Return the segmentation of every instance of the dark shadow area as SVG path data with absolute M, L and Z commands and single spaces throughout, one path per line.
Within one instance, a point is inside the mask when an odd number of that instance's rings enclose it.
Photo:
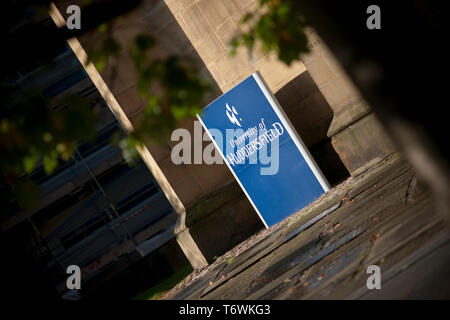
M 3 276 L 2 279 L 2 289 L 5 294 L 6 300 L 18 301 L 31 298 L 35 301 L 56 301 L 61 299 L 61 297 L 55 288 L 51 274 L 47 271 L 43 270 L 43 266 L 35 259 L 24 241 L 33 231 L 31 225 L 22 224 L 13 230 L 7 231 L 2 230 L 0 234 L 0 248 L 2 255 L 1 271 Z
M 333 118 L 333 112 L 307 70 L 288 83 L 275 94 L 276 97 L 289 119 L 301 138 L 306 145 L 332 187 L 350 175 L 343 163 L 331 144 L 331 140 L 327 134 L 330 125 Z
M 331 139 L 326 139 L 309 148 L 309 150 L 316 162 L 319 167 L 327 179 L 331 186 L 335 186 L 350 176 L 350 174 L 331 144 Z
M 156 285 L 163 280 L 168 278 L 189 263 L 175 240 L 171 240 L 161 248 L 142 258 L 135 250 L 130 254 L 122 256 L 119 261 L 109 268 L 109 270 L 90 280 L 85 283 L 81 291 L 82 299 L 96 300 L 101 299 L 130 299 Z
M 237 181 L 233 180 L 232 182 L 208 195 L 199 201 L 193 207 L 189 209 L 186 219 L 186 226 L 190 229 L 190 233 L 194 239 L 208 262 L 211 263 L 218 257 L 250 237 L 265 227 L 250 202 L 243 192 Z
M 449 200 L 450 188 L 450 150 L 448 146 L 448 118 L 441 115 L 442 107 L 448 99 L 447 81 L 442 81 L 447 75 L 447 48 L 444 40 L 448 35 L 446 2 L 423 0 L 399 2 L 393 1 L 377 1 L 376 5 L 381 9 L 381 29 L 373 29 L 366 27 L 366 11 L 373 1 L 360 1 L 335 2 L 323 1 L 295 1 L 295 9 L 302 13 L 333 53 L 380 121 L 400 152 L 404 154 L 418 172 L 433 189 L 442 212 L 448 217 L 450 210 Z M 414 67 L 418 61 L 427 61 L 424 67 Z

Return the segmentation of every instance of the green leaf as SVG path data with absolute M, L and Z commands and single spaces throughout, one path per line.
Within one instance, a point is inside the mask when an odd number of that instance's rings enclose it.
M 23 164 L 25 172 L 27 173 L 31 173 L 34 169 L 39 159 L 39 155 L 37 154 L 30 154 L 32 155 L 25 156 L 23 160 Z
M 58 164 L 56 151 L 52 151 L 50 154 L 44 155 L 43 160 L 44 169 L 47 174 L 51 173 L 56 167 Z

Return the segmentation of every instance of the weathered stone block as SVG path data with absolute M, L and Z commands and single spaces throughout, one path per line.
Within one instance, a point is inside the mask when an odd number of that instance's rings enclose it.
M 216 61 L 221 57 L 225 56 L 227 52 L 226 47 L 223 46 L 218 37 L 214 33 L 210 33 L 203 38 L 199 43 L 196 48 L 198 53 L 202 59 L 205 64 Z
M 386 134 L 376 118 L 373 114 L 370 114 L 350 126 L 341 132 L 332 137 L 332 144 L 345 166 L 352 175 L 356 175 L 360 173 L 396 151 L 391 141 Z
M 352 90 L 345 82 L 343 82 L 341 78 L 335 77 L 329 81 L 324 84 L 317 84 L 320 90 L 332 109 L 336 111 L 342 106 L 346 104 L 353 98 L 358 94 Z
M 229 49 L 231 40 L 240 33 L 240 29 L 238 23 L 231 17 L 227 18 L 224 23 L 218 28 L 216 33 L 222 43 L 222 45 L 228 50 Z
M 370 113 L 370 107 L 360 96 L 356 96 L 349 100 L 347 104 L 343 106 L 338 110 L 334 111 L 333 119 L 327 133 L 328 137 L 331 137 L 347 127 L 350 124 L 360 119 L 366 115 Z
M 197 0 L 164 0 L 164 1 L 169 8 L 173 14 L 174 16 L 179 14 L 183 12 L 186 9 L 193 5 L 196 1 Z
M 273 92 L 276 92 L 289 82 L 300 74 L 306 71 L 306 67 L 300 61 L 292 63 L 289 67 L 283 63 L 279 61 L 275 55 L 269 54 L 257 61 L 254 65 L 255 70 L 259 71 L 261 75 L 268 85 Z
M 207 20 L 210 25 L 215 29 L 219 27 L 224 23 L 227 18 L 231 17 L 234 13 L 239 12 L 239 8 L 235 6 L 235 5 L 232 1 L 212 0 L 201 0 L 197 2 L 197 5 L 203 13 Z
M 320 56 L 318 59 L 315 59 L 309 62 L 307 66 L 309 72 L 313 74 L 314 74 L 314 80 L 319 87 L 328 81 L 336 77 L 336 75 L 328 65 L 326 60 Z
M 196 3 L 184 11 L 180 19 L 183 22 L 182 27 L 187 36 L 190 40 L 193 45 L 195 45 L 203 39 L 208 33 L 212 32 L 212 28 L 208 23 L 204 14 L 200 9 Z

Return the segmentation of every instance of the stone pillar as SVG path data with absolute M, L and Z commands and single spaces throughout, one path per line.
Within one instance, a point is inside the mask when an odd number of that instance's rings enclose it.
M 329 127 L 327 134 L 332 140 L 334 148 L 351 174 L 358 174 L 395 151 L 394 147 L 368 106 L 354 85 L 320 37 L 312 30 L 308 28 L 307 33 L 311 51 L 307 54 L 302 55 L 302 60 L 311 76 L 333 112 L 333 118 Z
M 245 13 L 257 9 L 259 0 L 189 0 L 165 0 L 165 2 L 201 59 L 221 90 L 225 92 L 256 71 L 259 71 L 272 91 L 276 92 L 297 76 L 307 70 L 301 61 L 293 63 L 290 67 L 279 61 L 274 55 L 264 55 L 260 50 L 256 50 L 251 57 L 245 48 L 240 48 L 234 58 L 229 55 L 229 44 L 232 38 L 242 30 L 240 22 Z

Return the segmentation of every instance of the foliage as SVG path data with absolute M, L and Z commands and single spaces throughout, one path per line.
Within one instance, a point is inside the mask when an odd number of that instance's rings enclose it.
M 134 125 L 134 131 L 124 138 L 114 137 L 112 141 L 122 148 L 124 158 L 131 164 L 135 163 L 137 156 L 136 147 L 148 142 L 155 144 L 166 141 L 178 122 L 186 118 L 193 117 L 200 112 L 205 98 L 211 90 L 211 86 L 207 80 L 199 75 L 197 70 L 175 56 L 169 56 L 163 59 L 149 59 L 148 55 L 155 46 L 155 40 L 148 35 L 141 34 L 136 37 L 128 49 L 138 76 L 138 88 L 140 96 L 144 101 L 145 108 L 139 120 Z M 120 45 L 109 33 L 97 50 L 91 49 L 89 55 L 92 62 L 101 70 L 110 58 L 118 58 L 121 50 Z M 103 28 L 111 30 L 110 26 Z
M 50 174 L 58 165 L 62 161 L 66 161 L 70 159 L 80 139 L 88 141 L 94 138 L 95 134 L 94 130 L 97 114 L 89 103 L 78 96 L 68 96 L 59 101 L 51 101 L 36 91 L 12 90 L 2 96 L 2 105 L 0 125 L 0 165 L 5 176 L 6 181 L 12 188 L 18 202 L 23 209 L 30 209 L 36 205 L 39 194 L 39 189 L 32 180 L 26 179 L 26 174 L 30 173 L 41 163 L 46 173 Z M 64 105 L 69 106 L 62 112 L 57 112 L 54 108 L 55 104 L 59 106 Z M 5 214 L 9 214 L 7 205 L 4 209 Z
M 272 51 L 276 53 L 279 59 L 289 65 L 294 61 L 299 59 L 300 54 L 308 51 L 307 42 L 307 38 L 305 34 L 305 21 L 298 9 L 294 0 L 260 0 L 260 10 L 246 14 L 240 22 L 245 25 L 249 25 L 250 30 L 233 38 L 230 44 L 232 55 L 236 54 L 238 46 L 245 46 L 252 52 L 257 41 L 261 42 L 263 51 L 268 52 Z
M 52 64 L 51 55 L 66 38 L 81 35 L 56 28 L 51 32 L 39 30 L 33 22 L 31 11 L 45 11 L 50 1 L 40 0 L 26 0 L 19 2 L 8 0 L 1 14 L 1 30 L 9 49 L 7 63 L 3 63 L 2 80 L 0 84 L 1 101 L 0 120 L 0 164 L 6 181 L 17 192 L 24 193 L 30 197 L 18 195 L 22 207 L 30 207 L 29 203 L 36 203 L 38 193 L 36 187 L 25 181 L 26 174 L 32 172 L 41 163 L 47 173 L 51 173 L 60 162 L 71 158 L 79 141 L 93 138 L 95 134 L 96 115 L 90 102 L 74 96 L 66 97 L 66 101 L 53 101 L 42 96 L 39 92 L 19 89 L 14 84 L 18 69 L 31 65 L 48 66 Z M 135 131 L 125 138 L 115 135 L 112 141 L 122 148 L 125 159 L 131 163 L 137 159 L 136 147 L 148 142 L 155 143 L 165 141 L 180 120 L 193 116 L 199 112 L 211 87 L 190 64 L 173 56 L 149 60 L 149 54 L 155 47 L 155 40 L 147 35 L 139 35 L 127 49 L 137 71 L 139 92 L 145 103 L 145 108 L 140 120 L 134 123 Z M 234 38 L 231 43 L 231 53 L 235 54 L 239 46 L 243 45 L 252 51 L 259 40 L 265 52 L 274 51 L 280 60 L 289 65 L 302 53 L 308 51 L 305 33 L 305 22 L 293 0 L 260 0 L 260 10 L 248 14 L 242 19 L 242 23 L 249 26 L 250 30 Z M 140 1 L 134 0 L 123 2 L 110 0 L 106 1 L 89 1 L 82 13 L 89 12 L 83 19 L 83 31 L 96 30 L 104 35 L 99 47 L 88 50 L 88 56 L 100 71 L 119 58 L 124 49 L 112 35 L 113 26 L 122 14 L 133 8 Z M 63 112 L 59 112 L 54 106 L 71 105 Z M 32 57 L 27 53 L 34 49 Z

